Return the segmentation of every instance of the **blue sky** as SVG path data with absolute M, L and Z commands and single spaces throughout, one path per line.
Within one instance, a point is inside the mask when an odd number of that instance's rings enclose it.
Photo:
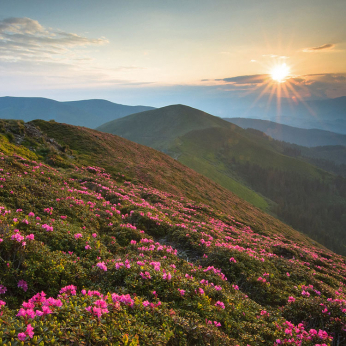
M 115 1 L 63 0 L 59 1 L 43 0 L 2 0 L 0 16 L 0 96 L 39 96 L 62 100 L 102 98 L 120 103 L 159 106 L 176 103 L 183 103 L 215 113 L 224 115 L 230 105 L 236 107 L 254 102 L 262 94 L 261 99 L 267 100 L 271 92 L 276 97 L 279 88 L 282 96 L 290 99 L 300 97 L 304 99 L 346 96 L 346 26 L 345 22 L 346 4 L 344 0 L 257 1 L 185 0 L 166 1 L 130 0 Z M 290 75 L 279 86 L 268 77 L 275 66 L 283 64 L 289 67 Z

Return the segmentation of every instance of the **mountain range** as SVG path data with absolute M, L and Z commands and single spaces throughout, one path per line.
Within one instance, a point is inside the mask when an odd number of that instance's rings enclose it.
M 108 101 L 99 99 L 64 102 L 61 102 L 45 98 L 17 97 L 0 97 L 0 119 L 18 119 L 26 121 L 30 121 L 35 119 L 50 120 L 54 120 L 58 122 L 94 128 L 98 127 L 104 123 L 130 114 L 152 109 L 154 107 L 138 106 L 130 106 L 118 104 Z
M 248 128 L 252 128 L 260 131 L 277 140 L 293 143 L 301 146 L 310 147 L 324 146 L 337 145 L 346 146 L 346 136 L 338 133 L 317 129 L 312 128 L 308 129 L 299 128 L 286 125 L 266 120 L 245 118 L 224 118 L 224 119 L 245 129 Z
M 213 113 L 225 118 L 233 118 L 237 117 L 266 120 L 299 128 L 314 129 L 319 129 L 344 134 L 346 134 L 346 96 L 336 98 L 317 100 L 310 100 L 306 101 L 286 99 L 274 99 L 272 100 L 264 98 L 255 103 L 250 98 L 244 98 L 244 100 L 220 100 L 221 104 L 220 107 L 224 109 L 229 109 L 221 114 L 217 113 Z M 207 109 L 213 109 L 210 105 Z M 222 104 L 226 101 L 226 105 Z

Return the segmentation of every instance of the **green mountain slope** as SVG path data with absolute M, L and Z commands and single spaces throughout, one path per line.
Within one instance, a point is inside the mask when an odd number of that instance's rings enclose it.
M 195 129 L 191 129 L 195 119 L 199 114 L 197 110 L 184 106 L 172 106 L 161 109 L 132 115 L 115 121 L 107 125 L 107 130 L 163 151 L 185 164 L 232 191 L 256 206 L 268 210 L 296 228 L 324 244 L 335 251 L 346 255 L 346 239 L 344 235 L 344 229 L 346 225 L 346 181 L 322 170 L 304 160 L 287 155 L 282 145 L 257 130 L 246 130 L 223 120 L 201 112 L 201 119 Z M 156 139 L 155 134 L 164 133 L 169 130 L 170 135 Z M 177 135 L 173 141 L 174 129 L 177 129 Z M 141 133 L 149 134 L 145 138 Z M 189 117 L 190 111 L 194 116 Z M 185 124 L 189 124 L 185 131 Z M 176 122 L 174 127 L 170 124 Z
M 122 105 L 103 100 L 85 100 L 69 102 L 59 102 L 54 100 L 43 98 L 17 97 L 0 97 L 0 118 L 5 119 L 20 119 L 26 121 L 30 121 L 36 119 L 42 119 L 47 121 L 52 120 L 69 124 L 83 126 L 91 128 L 95 128 L 108 121 L 116 119 L 130 114 L 152 109 L 152 107 L 138 106 L 130 106 Z
M 188 106 L 180 105 L 174 105 L 139 113 L 109 122 L 98 127 L 97 130 L 123 136 L 123 137 L 141 144 L 149 146 L 162 151 L 166 150 L 172 143 L 175 138 L 197 129 L 203 129 L 211 127 L 222 127 L 225 123 L 221 118 L 214 117 L 209 114 Z
M 165 107 L 152 111 L 143 112 L 112 121 L 97 128 L 100 131 L 119 135 L 135 142 L 141 144 L 151 147 L 166 153 L 200 173 L 201 173 L 228 189 L 255 206 L 265 210 L 268 206 L 267 201 L 262 197 L 230 176 L 225 176 L 214 167 L 203 161 L 201 161 L 196 157 L 192 160 L 184 160 L 184 156 L 178 157 L 182 154 L 172 149 L 176 138 L 196 129 L 204 129 L 212 127 L 221 127 L 226 126 L 233 129 L 237 126 L 227 123 L 219 118 L 190 107 L 182 105 L 174 105 Z
M 37 344 L 82 345 L 290 345 L 302 343 L 308 346 L 323 344 L 330 346 L 342 345 L 346 340 L 346 269 L 345 258 L 335 254 L 277 220 L 252 207 L 223 188 L 161 153 L 118 137 L 83 128 L 43 121 L 28 123 L 1 121 L 0 126 L 0 331 L 0 342 L 5 345 L 33 345 Z M 213 206 L 200 202 L 209 201 Z M 199 200 L 188 197 L 185 192 Z

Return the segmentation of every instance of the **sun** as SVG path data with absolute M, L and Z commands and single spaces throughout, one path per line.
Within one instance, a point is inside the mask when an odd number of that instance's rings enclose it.
M 284 82 L 289 75 L 290 71 L 289 67 L 284 63 L 282 64 L 274 66 L 270 73 L 272 79 L 277 82 L 280 83 Z

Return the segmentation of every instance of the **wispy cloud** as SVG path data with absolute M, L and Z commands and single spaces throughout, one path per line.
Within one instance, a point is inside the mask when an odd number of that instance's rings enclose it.
M 335 44 L 330 43 L 315 47 L 311 47 L 303 49 L 303 52 L 316 52 L 327 51 L 331 50 L 335 48 Z
M 122 65 L 115 66 L 95 58 L 100 46 L 107 44 L 108 40 L 103 37 L 95 38 L 42 26 L 37 20 L 29 18 L 7 18 L 0 21 L 0 72 L 4 80 L 13 81 L 23 80 L 25 85 L 30 84 L 30 88 L 43 86 L 60 88 L 64 87 L 71 88 L 81 85 L 85 87 L 108 85 L 137 85 L 141 84 L 136 78 L 136 71 L 145 69 L 143 67 Z
M 257 74 L 255 75 L 246 75 L 233 77 L 220 79 L 215 79 L 215 81 L 222 81 L 227 83 L 243 85 L 246 84 L 261 84 L 267 81 L 270 75 L 266 74 Z
M 285 84 L 282 85 L 284 89 L 287 82 L 291 87 L 285 88 L 288 90 L 282 97 L 289 97 L 294 96 L 293 88 L 304 98 L 324 98 L 341 96 L 346 94 L 346 73 L 323 73 L 321 74 L 310 74 L 295 76 L 293 76 L 287 79 Z M 238 93 L 242 90 L 246 91 L 247 95 L 250 91 L 254 96 L 262 92 L 268 94 L 271 92 L 271 88 L 266 88 L 267 85 L 271 85 L 273 82 L 269 74 L 258 74 L 256 75 L 245 75 L 219 79 L 207 80 L 201 80 L 204 82 L 209 82 L 209 86 L 220 86 L 220 90 L 236 92 L 238 96 L 242 95 Z M 212 81 L 215 84 L 211 84 Z
M 109 42 L 106 38 L 90 38 L 73 33 L 66 32 L 43 27 L 38 21 L 28 18 L 6 18 L 0 22 L 0 61 L 20 61 L 24 60 L 37 61 L 44 61 L 57 59 L 59 60 L 76 57 L 72 48 L 104 44 Z

